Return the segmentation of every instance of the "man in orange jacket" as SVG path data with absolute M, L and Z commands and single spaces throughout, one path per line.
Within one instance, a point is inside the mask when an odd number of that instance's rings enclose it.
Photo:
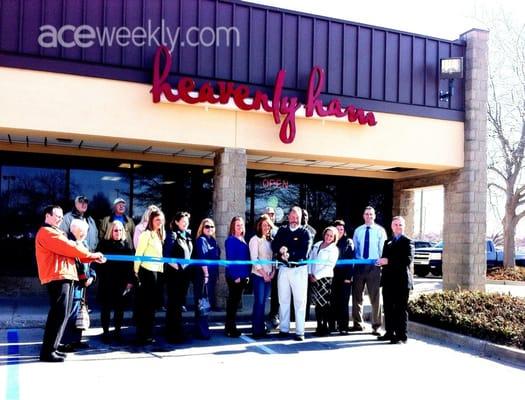
M 94 262 L 103 263 L 105 259 L 102 253 L 92 253 L 83 246 L 67 239 L 65 233 L 58 228 L 63 218 L 63 211 L 60 206 L 50 205 L 44 209 L 45 222 L 37 233 L 35 240 L 35 247 L 39 278 L 42 284 L 46 286 L 49 298 L 50 308 L 46 323 L 40 357 L 40 361 L 51 362 L 64 362 L 65 354 L 57 351 L 65 326 L 71 305 L 73 281 L 79 280 L 75 264 L 75 257 L 82 262 Z

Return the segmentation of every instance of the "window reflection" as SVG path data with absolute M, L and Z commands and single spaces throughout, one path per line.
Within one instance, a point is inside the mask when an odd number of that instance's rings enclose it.
M 246 214 L 248 226 L 253 226 L 259 215 L 263 213 L 267 206 L 273 207 L 276 212 L 276 220 L 278 224 L 287 224 L 287 214 L 292 206 L 297 205 L 309 212 L 309 222 L 319 233 L 336 219 L 342 219 L 346 221 L 348 234 L 352 234 L 354 228 L 363 223 L 362 214 L 365 207 L 371 204 L 376 210 L 376 221 L 384 226 L 388 226 L 391 214 L 392 204 L 392 182 L 384 180 L 365 178 L 344 177 L 257 171 L 248 171 L 247 184 Z
M 112 207 L 113 201 L 117 198 L 124 198 L 127 202 L 129 208 L 130 204 L 130 178 L 129 174 L 120 172 L 92 170 L 78 169 L 70 169 L 70 196 L 73 200 L 76 195 L 85 195 L 90 200 L 88 212 L 97 220 L 99 220 L 106 216 Z
M 135 175 L 133 187 L 134 200 L 133 205 L 133 217 L 136 221 L 140 220 L 148 206 L 153 204 L 158 206 L 164 210 L 163 198 L 165 191 L 164 189 L 165 185 L 171 185 L 176 182 L 173 180 L 165 179 L 162 174 L 140 172 Z
M 0 191 L 0 217 L 2 221 L 0 225 L 0 251 L 2 255 L 1 268 L 3 274 L 12 271 L 21 276 L 36 274 L 36 266 L 34 258 L 34 238 L 37 230 L 43 222 L 42 209 L 49 204 L 64 204 L 66 188 L 66 171 L 62 169 L 38 168 L 19 166 L 2 166 L 1 170 Z
M 191 227 L 195 230 L 201 219 L 212 214 L 213 169 L 193 166 L 166 164 L 142 164 L 137 168 L 135 163 L 126 165 L 118 160 L 112 160 L 75 157 L 61 157 L 33 154 L 8 153 L 1 153 L 0 176 L 0 217 L 3 221 L 0 225 L 0 250 L 3 256 L 0 262 L 0 275 L 27 276 L 36 276 L 36 264 L 34 256 L 34 235 L 43 222 L 42 209 L 47 205 L 53 203 L 60 205 L 66 213 L 72 209 L 74 197 L 81 194 L 89 198 L 88 213 L 98 222 L 110 213 L 114 199 L 121 197 L 127 201 L 127 213 L 138 222 L 146 207 L 151 204 L 158 204 L 165 212 L 168 222 L 177 210 L 187 210 L 192 214 Z M 43 168 L 43 164 L 54 168 Z

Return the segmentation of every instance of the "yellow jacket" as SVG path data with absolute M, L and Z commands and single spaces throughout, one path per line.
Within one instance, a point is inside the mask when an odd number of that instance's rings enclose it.
M 142 232 L 139 239 L 135 254 L 137 256 L 142 256 L 163 257 L 163 244 L 157 233 L 153 232 L 149 230 L 145 230 L 147 231 Z M 153 272 L 163 272 L 163 262 L 134 261 L 134 270 L 137 274 L 141 266 L 142 267 Z

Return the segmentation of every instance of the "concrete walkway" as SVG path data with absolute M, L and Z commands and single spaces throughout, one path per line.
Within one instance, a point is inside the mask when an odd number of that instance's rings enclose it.
M 29 297 L 17 296 L 6 296 L 0 297 L 0 328 L 11 328 L 40 327 L 44 326 L 49 308 L 47 297 L 42 295 Z M 411 296 L 416 296 L 422 293 L 429 293 L 442 290 L 442 280 L 438 278 L 415 278 L 415 288 Z M 525 298 L 525 284 L 517 285 L 495 284 L 491 283 L 487 285 L 487 292 L 492 292 L 509 293 L 516 296 Z M 243 321 L 249 321 L 251 317 L 253 298 L 251 295 L 245 295 L 243 299 L 243 308 L 239 312 L 239 319 Z M 91 314 L 92 324 L 100 324 L 98 310 L 95 300 L 89 305 L 93 311 Z M 224 321 L 225 312 L 210 312 L 210 319 L 213 321 Z M 368 296 L 364 296 L 364 305 L 365 319 L 370 310 L 370 306 Z M 190 319 L 194 316 L 192 312 L 185 312 L 184 317 Z M 310 318 L 315 319 L 313 306 L 310 311 Z M 158 318 L 164 317 L 164 312 L 158 312 Z M 126 317 L 129 321 L 131 317 L 131 312 L 127 312 Z

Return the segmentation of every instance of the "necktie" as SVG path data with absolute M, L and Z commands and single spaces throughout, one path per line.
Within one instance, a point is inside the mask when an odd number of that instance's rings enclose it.
M 370 239 L 370 227 L 368 226 L 367 225 L 366 229 L 364 241 L 363 254 L 363 259 L 368 259 L 369 255 Z

